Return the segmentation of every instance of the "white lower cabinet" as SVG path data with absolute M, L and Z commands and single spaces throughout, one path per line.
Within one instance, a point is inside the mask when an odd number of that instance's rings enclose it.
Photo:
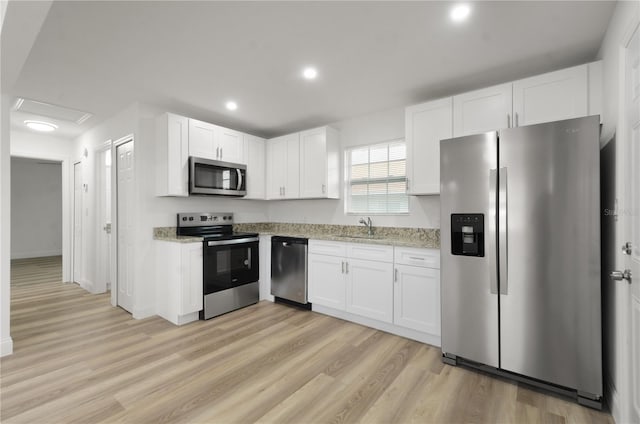
M 346 311 L 355 314 L 385 322 L 391 323 L 393 319 L 393 264 L 381 262 L 349 258 L 347 264 L 347 294 Z
M 155 241 L 156 259 L 157 303 L 157 314 L 178 326 L 198 319 L 203 305 L 203 251 L 202 242 L 186 243 L 181 243 L 166 241 Z
M 394 254 L 394 324 L 439 337 L 441 333 L 440 310 L 440 291 L 439 250 L 433 249 L 423 249 L 396 247 Z
M 308 272 L 309 298 L 314 310 L 434 345 L 440 346 L 440 291 L 439 250 L 410 248 L 316 240 L 309 240 Z
M 308 261 L 309 291 L 311 303 L 389 323 L 392 321 L 392 302 L 393 248 L 389 246 L 344 243 L 327 241 L 310 240 Z M 360 258 L 366 253 L 378 260 L 365 260 Z
M 309 253 L 308 258 L 308 269 L 309 299 L 312 304 L 322 305 L 340 310 L 344 310 L 346 305 L 346 280 L 344 272 L 345 264 L 345 258 L 320 254 Z
M 420 331 L 440 336 L 440 285 L 439 270 L 405 265 L 395 265 L 396 279 L 394 286 L 394 324 Z

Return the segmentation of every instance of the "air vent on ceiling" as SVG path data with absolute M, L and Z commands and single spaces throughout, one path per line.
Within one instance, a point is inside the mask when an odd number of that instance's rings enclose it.
M 51 104 L 23 98 L 17 98 L 14 108 L 17 111 L 59 120 L 72 122 L 80 125 L 93 115 L 90 113 Z

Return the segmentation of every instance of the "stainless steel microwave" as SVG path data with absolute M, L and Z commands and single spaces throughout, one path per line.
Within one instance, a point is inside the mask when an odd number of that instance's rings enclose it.
M 213 195 L 246 196 L 246 166 L 241 164 L 231 163 L 190 156 L 189 159 L 189 193 L 196 195 Z

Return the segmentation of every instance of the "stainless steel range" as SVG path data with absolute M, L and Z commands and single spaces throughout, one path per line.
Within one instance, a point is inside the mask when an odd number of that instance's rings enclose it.
M 179 213 L 177 217 L 177 235 L 203 237 L 203 292 L 204 296 L 203 309 L 200 313 L 200 319 L 208 319 L 259 302 L 259 239 L 257 233 L 245 233 L 233 232 L 233 213 Z

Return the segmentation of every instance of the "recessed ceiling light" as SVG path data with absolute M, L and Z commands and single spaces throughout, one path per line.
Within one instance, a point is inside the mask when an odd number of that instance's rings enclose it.
M 58 126 L 54 124 L 46 122 L 40 121 L 29 120 L 25 120 L 24 122 L 27 127 L 34 130 L 44 132 L 49 132 L 53 131 L 58 128 Z
M 465 4 L 458 4 L 451 9 L 450 16 L 451 20 L 455 22 L 460 22 L 465 21 L 468 17 L 470 13 L 470 7 Z
M 311 67 L 308 67 L 303 70 L 303 76 L 305 79 L 312 80 L 316 78 L 317 76 L 317 71 L 315 68 Z
M 232 110 L 233 111 L 237 109 L 238 107 L 237 103 L 233 101 L 228 101 L 225 105 L 228 110 Z

